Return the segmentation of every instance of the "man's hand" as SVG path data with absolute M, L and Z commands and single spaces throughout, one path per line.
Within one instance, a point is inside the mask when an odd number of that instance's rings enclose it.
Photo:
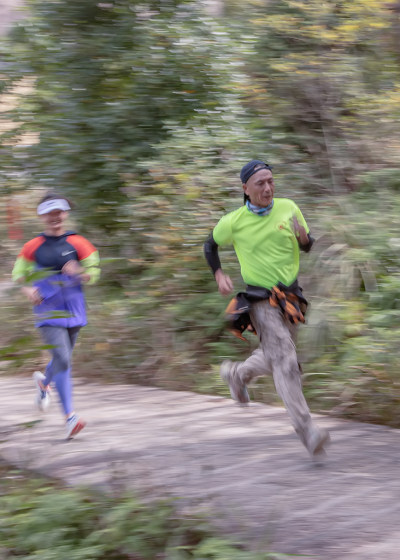
M 33 305 L 38 305 L 41 303 L 43 299 L 38 289 L 39 288 L 28 286 L 23 286 L 21 289 L 22 292 L 28 299 Z
M 218 269 L 215 273 L 215 279 L 217 283 L 219 292 L 223 295 L 227 295 L 231 293 L 233 290 L 233 284 L 230 278 L 227 274 L 223 273 L 222 269 Z
M 293 231 L 300 245 L 306 245 L 309 243 L 309 239 L 306 231 L 304 227 L 300 225 L 297 219 L 296 215 L 293 215 Z
M 71 260 L 66 262 L 62 268 L 61 273 L 70 276 L 79 276 L 82 281 L 85 282 L 89 280 L 90 279 L 90 275 L 84 272 L 84 268 L 75 260 Z

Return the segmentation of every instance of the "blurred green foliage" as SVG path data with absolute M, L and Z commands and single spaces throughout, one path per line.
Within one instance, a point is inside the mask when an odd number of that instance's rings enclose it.
M 177 513 L 172 502 L 159 502 L 146 505 L 134 497 L 127 495 L 116 496 L 104 495 L 83 488 L 77 489 L 63 488 L 45 479 L 29 477 L 23 472 L 0 466 L 1 477 L 0 488 L 0 553 L 2 558 L 11 559 L 17 558 L 51 560 L 152 560 L 157 558 L 167 560 L 271 560 L 277 556 L 266 553 L 252 552 L 217 536 L 204 519 L 196 516 L 185 517 Z
M 314 262 L 309 279 L 309 288 L 313 294 L 307 325 L 301 332 L 305 353 L 306 387 L 311 400 L 324 410 L 373 422 L 380 422 L 399 427 L 400 385 L 398 366 L 400 359 L 398 340 L 400 336 L 400 227 L 396 217 L 400 207 L 400 202 L 393 192 L 382 185 L 374 190 L 373 203 L 362 192 L 343 199 L 337 199 L 338 206 L 325 213 L 327 238 L 317 243 L 313 257 Z
M 104 259 L 101 283 L 88 291 L 90 325 L 83 331 L 75 353 L 78 373 L 111 381 L 129 381 L 228 394 L 218 377 L 218 363 L 223 357 L 244 358 L 257 341 L 250 338 L 248 347 L 225 332 L 223 314 L 227 302 L 220 296 L 202 255 L 202 244 L 221 215 L 242 203 L 238 172 L 245 160 L 260 156 L 274 165 L 277 195 L 295 198 L 318 240 L 311 254 L 303 257 L 301 281 L 311 305 L 306 326 L 299 332 L 299 351 L 304 364 L 306 393 L 314 409 L 399 426 L 399 302 L 399 133 L 400 93 L 398 13 L 383 1 L 330 2 L 248 1 L 225 0 L 223 17 L 213 19 L 198 3 L 167 0 L 150 2 L 29 1 L 30 16 L 19 23 L 2 47 L 1 91 L 10 104 L 4 115 L 14 124 L 2 131 L 0 212 L 18 199 L 23 206 L 24 240 L 38 231 L 32 215 L 39 193 L 48 188 L 60 189 L 76 202 L 75 219 L 81 231 L 97 244 Z M 11 295 L 7 298 L 0 334 L 8 348 L 32 332 L 28 307 Z M 0 252 L 10 269 L 19 244 L 7 239 L 7 223 L 0 221 Z M 237 261 L 232 251 L 222 252 L 223 265 L 240 289 Z M 277 402 L 269 379 L 251 389 L 256 399 Z

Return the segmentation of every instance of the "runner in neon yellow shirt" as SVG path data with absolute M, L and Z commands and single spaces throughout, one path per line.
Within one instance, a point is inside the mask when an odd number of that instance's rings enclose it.
M 294 232 L 293 217 L 297 220 L 298 225 L 303 227 L 306 234 L 306 245 L 309 244 L 308 227 L 297 205 L 289 199 L 274 198 L 272 211 L 265 215 L 254 214 L 246 205 L 224 216 L 213 230 L 213 239 L 218 246 L 233 245 L 241 267 L 241 274 L 245 283 L 270 289 L 279 282 L 289 287 L 296 279 L 299 269 L 299 245 L 298 240 Z
M 207 261 L 213 271 L 220 293 L 226 296 L 233 291 L 233 284 L 229 276 L 223 272 L 218 253 L 218 246 L 233 245 L 240 264 L 242 277 L 247 285 L 246 293 L 237 294 L 248 306 L 250 320 L 260 339 L 260 347 L 244 362 L 224 361 L 221 366 L 221 376 L 229 385 L 232 397 L 241 404 L 248 404 L 249 398 L 246 386 L 251 380 L 259 376 L 272 374 L 278 394 L 282 398 L 297 434 L 313 458 L 319 458 L 325 454 L 324 448 L 330 440 L 327 430 L 318 428 L 311 419 L 310 412 L 302 391 L 301 373 L 293 340 L 295 322 L 304 321 L 300 302 L 307 303 L 297 282 L 299 267 L 299 249 L 309 252 L 313 243 L 307 224 L 299 208 L 292 200 L 274 197 L 274 181 L 270 165 L 254 159 L 243 167 L 240 174 L 244 193 L 245 205 L 226 215 L 218 222 L 204 248 Z

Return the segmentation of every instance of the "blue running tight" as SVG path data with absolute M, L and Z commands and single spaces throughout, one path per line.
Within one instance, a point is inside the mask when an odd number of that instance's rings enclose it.
M 67 417 L 73 411 L 72 388 L 71 370 L 72 362 L 72 353 L 80 328 L 76 327 L 68 328 L 52 326 L 41 326 L 39 330 L 42 338 L 45 343 L 54 347 L 49 350 L 53 357 L 46 367 L 45 378 L 43 382 L 45 386 L 49 385 L 54 380 L 56 388 L 59 395 L 62 407 Z

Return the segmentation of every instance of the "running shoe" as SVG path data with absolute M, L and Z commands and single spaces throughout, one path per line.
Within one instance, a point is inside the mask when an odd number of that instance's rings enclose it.
M 239 404 L 244 405 L 248 404 L 250 401 L 249 395 L 245 384 L 239 377 L 233 369 L 233 363 L 229 360 L 225 360 L 221 365 L 220 370 L 220 374 L 222 379 L 229 385 L 230 393 L 233 399 L 237 401 Z
M 45 390 L 44 387 L 43 382 L 45 378 L 45 375 L 39 371 L 35 371 L 33 374 L 33 378 L 37 389 L 37 394 L 35 398 L 35 402 L 38 408 L 43 412 L 47 410 L 50 404 L 50 389 L 48 386 Z
M 324 429 L 319 429 L 314 431 L 309 441 L 308 448 L 310 453 L 315 460 L 323 459 L 326 454 L 326 447 L 329 446 L 331 439 L 328 430 Z
M 75 413 L 74 415 L 73 415 L 69 418 L 68 419 L 66 423 L 66 439 L 70 439 L 74 437 L 76 435 L 86 426 L 86 422 L 78 417 Z

